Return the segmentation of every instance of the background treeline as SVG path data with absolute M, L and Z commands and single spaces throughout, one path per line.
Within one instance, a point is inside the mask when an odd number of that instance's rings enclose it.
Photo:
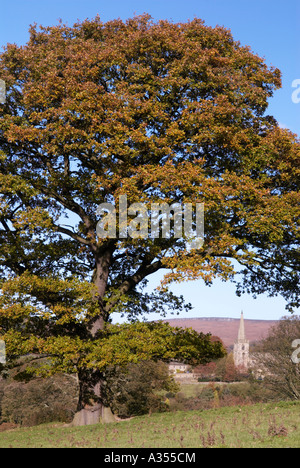
M 106 402 L 110 405 L 114 413 L 122 419 L 149 413 L 184 410 L 195 410 L 213 408 L 224 406 L 241 405 L 276 400 L 277 394 L 265 386 L 263 381 L 257 381 L 251 378 L 244 382 L 226 383 L 215 382 L 192 385 L 185 385 L 179 386 L 169 374 L 166 363 L 144 362 L 138 365 L 131 365 L 122 371 L 111 369 L 107 376 L 107 385 L 103 391 Z M 20 378 L 24 379 L 26 363 L 17 369 L 13 369 L 7 378 L 0 381 L 0 423 L 9 423 L 26 426 L 32 426 L 44 423 L 56 421 L 70 423 L 76 413 L 78 396 L 78 383 L 75 377 L 63 374 L 47 378 L 34 378 L 20 382 Z

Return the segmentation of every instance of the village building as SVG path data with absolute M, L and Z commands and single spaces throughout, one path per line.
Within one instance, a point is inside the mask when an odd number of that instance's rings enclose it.
M 186 364 L 176 361 L 174 361 L 169 363 L 169 372 L 172 374 L 182 373 L 187 372 L 190 366 Z

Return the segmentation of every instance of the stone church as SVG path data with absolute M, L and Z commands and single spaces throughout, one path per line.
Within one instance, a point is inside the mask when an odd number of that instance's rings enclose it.
M 235 366 L 242 370 L 248 370 L 250 363 L 249 346 L 249 342 L 246 338 L 245 333 L 245 328 L 243 312 L 241 314 L 239 329 L 238 333 L 238 337 L 234 344 L 233 354 Z

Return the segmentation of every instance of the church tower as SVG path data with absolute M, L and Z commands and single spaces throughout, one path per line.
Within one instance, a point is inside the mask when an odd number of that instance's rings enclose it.
M 239 329 L 237 342 L 235 340 L 233 354 L 235 366 L 241 369 L 247 370 L 249 365 L 249 342 L 245 336 L 245 329 L 243 312 L 241 312 L 241 315 Z

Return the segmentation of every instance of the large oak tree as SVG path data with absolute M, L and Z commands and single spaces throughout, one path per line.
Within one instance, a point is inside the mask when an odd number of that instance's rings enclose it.
M 216 277 L 237 282 L 237 292 L 280 294 L 285 298 L 289 309 L 299 306 L 299 141 L 296 135 L 279 127 L 275 119 L 266 113 L 269 99 L 281 84 L 280 72 L 235 40 L 228 29 L 207 27 L 199 18 L 181 25 L 165 21 L 153 22 L 147 14 L 124 22 L 118 20 L 102 23 L 99 17 L 72 26 L 31 27 L 29 43 L 22 47 L 9 43 L 0 57 L 0 75 L 7 85 L 6 103 L 0 106 L 0 178 L 1 206 L 0 225 L 1 307 L 0 322 L 10 356 L 34 352 L 54 357 L 49 370 L 78 372 L 81 385 L 79 410 L 92 398 L 101 402 L 100 388 L 106 367 L 146 359 L 182 359 L 204 362 L 223 353 L 207 336 L 172 329 L 164 324 L 141 323 L 119 326 L 107 326 L 112 312 L 127 313 L 133 319 L 143 312 L 184 307 L 182 298 L 177 298 L 168 291 L 168 284 L 198 278 L 210 285 Z M 205 203 L 205 234 L 203 248 L 191 249 L 188 238 L 101 238 L 97 237 L 98 205 L 104 202 L 115 204 L 117 214 L 120 195 L 127 195 L 128 203 L 141 202 L 150 208 L 151 203 Z M 149 295 L 143 289 L 148 276 L 163 269 L 167 270 L 161 290 Z

